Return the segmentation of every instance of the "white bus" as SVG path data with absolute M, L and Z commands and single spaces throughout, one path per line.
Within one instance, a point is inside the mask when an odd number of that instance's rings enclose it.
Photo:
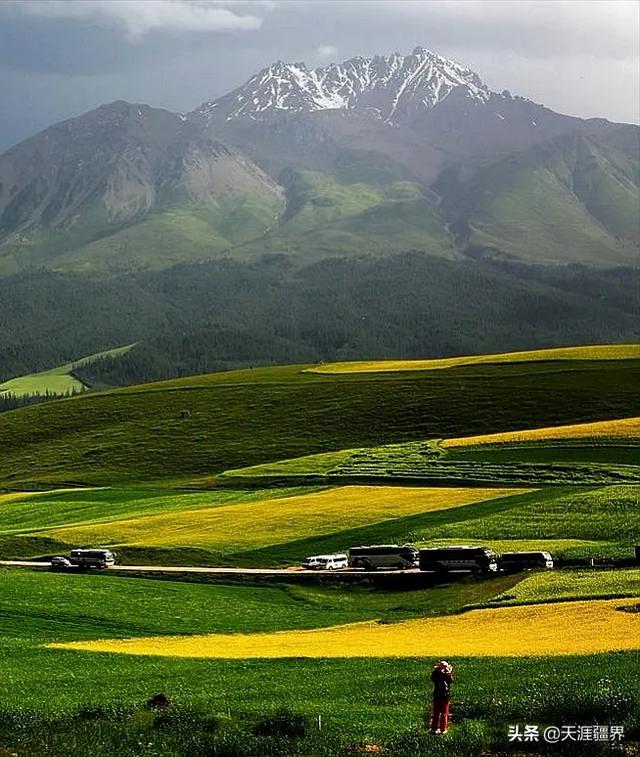
M 74 549 L 70 551 L 69 559 L 72 565 L 78 566 L 80 568 L 98 568 L 102 569 L 115 565 L 117 561 L 117 556 L 115 552 L 107 549 Z

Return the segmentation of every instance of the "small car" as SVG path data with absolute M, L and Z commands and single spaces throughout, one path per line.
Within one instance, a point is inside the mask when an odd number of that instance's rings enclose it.
M 73 566 L 70 560 L 63 556 L 54 556 L 50 561 L 50 570 L 64 570 L 72 568 Z
M 307 557 L 302 564 L 302 568 L 309 570 L 333 570 L 346 569 L 348 566 L 348 559 L 346 554 L 329 554 L 327 555 L 316 555 Z

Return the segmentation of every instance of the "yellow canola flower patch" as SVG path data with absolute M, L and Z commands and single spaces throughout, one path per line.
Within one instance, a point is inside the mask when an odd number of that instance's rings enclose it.
M 17 501 L 28 500 L 42 496 L 43 497 L 49 495 L 49 496 L 62 493 L 93 491 L 101 487 L 75 487 L 71 488 L 61 488 L 39 491 L 31 491 L 13 492 L 0 494 L 0 505 Z
M 414 514 L 451 508 L 526 492 L 532 489 L 484 488 L 438 488 L 375 486 L 344 486 L 313 493 L 282 498 L 171 512 L 84 526 L 55 528 L 42 533 L 69 543 L 131 544 L 149 546 L 199 546 L 238 550 L 281 543 Z
M 640 416 L 622 419 L 542 428 L 447 439 L 441 444 L 446 448 L 476 445 L 514 443 L 532 441 L 548 441 L 591 438 L 608 439 L 640 438 Z
M 396 624 L 358 623 L 321 629 L 249 634 L 220 634 L 70 642 L 51 644 L 48 647 L 124 654 L 204 658 L 363 657 L 421 657 L 490 656 L 532 656 L 589 654 L 639 648 L 640 630 L 640 614 L 616 610 L 625 600 L 583 601 L 477 610 L 458 615 L 404 621 Z
M 524 362 L 555 360 L 608 360 L 640 358 L 640 344 L 612 344 L 548 349 L 466 356 L 436 359 L 414 360 L 393 360 L 361 361 L 326 363 L 306 370 L 308 372 L 334 374 L 340 373 L 388 372 L 445 369 L 460 366 L 484 364 Z

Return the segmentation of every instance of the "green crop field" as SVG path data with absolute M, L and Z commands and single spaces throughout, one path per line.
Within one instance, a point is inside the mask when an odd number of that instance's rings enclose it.
M 48 370 L 17 377 L 0 384 L 0 395 L 11 395 L 17 397 L 24 397 L 36 395 L 65 395 L 85 391 L 88 387 L 74 375 L 74 370 L 83 366 L 89 365 L 97 360 L 124 355 L 136 345 L 131 344 L 91 355 Z
M 539 603 L 537 602 L 594 598 L 637 597 L 640 593 L 640 569 L 624 569 L 603 571 L 583 570 L 571 570 L 536 572 L 502 594 L 497 595 L 489 602 L 505 604 Z
M 350 486 L 322 490 L 308 488 L 193 491 L 110 489 L 14 496 L 0 508 L 0 556 L 11 559 L 65 553 L 73 546 L 113 546 L 129 563 L 232 565 L 257 567 L 293 565 L 309 554 L 344 551 L 354 544 L 408 542 L 424 545 L 455 543 L 487 544 L 499 552 L 521 549 L 546 549 L 557 557 L 629 557 L 640 537 L 639 486 L 620 485 L 594 488 L 558 487 L 536 490 Z
M 350 534 L 377 528 L 382 533 L 396 530 L 403 523 L 429 522 L 432 517 L 446 520 L 446 512 L 501 508 L 503 500 L 521 499 L 523 489 L 446 488 L 349 486 L 317 491 L 310 489 L 283 489 L 239 491 L 228 490 L 187 493 L 119 490 L 106 490 L 27 495 L 22 501 L 13 495 L 0 511 L 0 553 L 6 557 L 19 557 L 68 551 L 71 546 L 111 545 L 125 557 L 140 555 L 147 561 L 178 564 L 185 551 L 193 550 L 203 561 L 263 565 L 297 562 L 304 557 L 299 546 L 318 540 L 342 538 L 341 551 L 348 549 Z M 267 560 L 266 554 L 272 548 L 282 556 Z
M 431 368 L 317 373 L 305 365 L 241 370 L 92 393 L 3 413 L 0 419 L 0 558 L 28 558 L 65 553 L 74 546 L 113 546 L 126 564 L 290 567 L 306 556 L 368 543 L 480 544 L 497 550 L 546 549 L 557 559 L 556 570 L 434 582 L 424 588 L 328 579 L 296 581 L 181 573 L 152 579 L 115 574 L 63 574 L 19 568 L 0 570 L 0 753 L 44 756 L 193 757 L 201 755 L 353 755 L 365 743 L 391 754 L 460 757 L 509 753 L 507 726 L 513 723 L 623 724 L 629 749 L 635 749 L 640 708 L 632 638 L 638 619 L 638 568 L 629 566 L 640 537 L 640 467 L 637 414 L 640 396 L 640 360 L 635 347 L 619 346 L 555 352 Z M 424 732 L 431 656 L 451 657 L 456 670 L 452 731 L 438 740 Z M 173 701 L 167 710 L 148 709 L 145 701 L 162 691 Z M 304 652 L 317 637 L 319 659 Z M 556 632 L 570 626 L 575 636 Z M 312 212 L 306 199 L 300 213 Z

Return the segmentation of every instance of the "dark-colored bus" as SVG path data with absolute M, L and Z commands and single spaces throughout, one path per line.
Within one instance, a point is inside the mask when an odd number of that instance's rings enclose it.
M 367 570 L 374 570 L 381 568 L 411 569 L 418 566 L 418 550 L 410 545 L 393 545 L 381 545 L 357 546 L 349 549 L 349 567 L 356 568 L 363 568 Z
M 497 572 L 498 568 L 497 557 L 494 551 L 486 547 L 474 546 L 450 546 L 444 547 L 423 548 L 419 550 L 419 566 L 421 571 L 429 571 L 439 573 L 447 573 L 453 571 L 464 571 L 479 574 L 485 574 Z
M 524 551 L 520 552 L 511 552 L 503 553 L 499 559 L 499 567 L 506 572 L 515 572 L 540 568 L 543 569 L 552 569 L 554 565 L 553 559 L 550 553 L 545 551 Z

